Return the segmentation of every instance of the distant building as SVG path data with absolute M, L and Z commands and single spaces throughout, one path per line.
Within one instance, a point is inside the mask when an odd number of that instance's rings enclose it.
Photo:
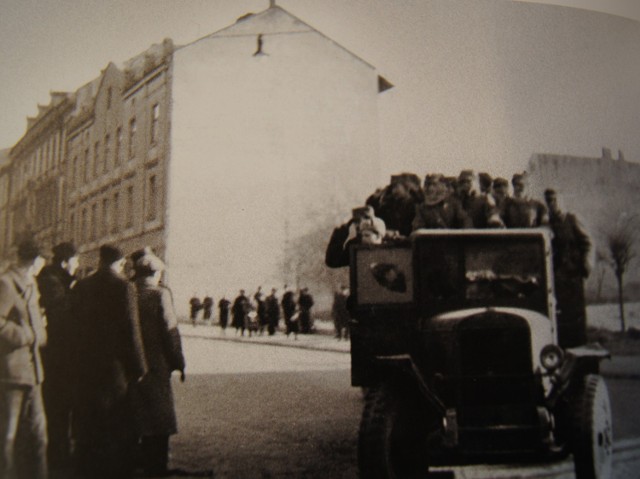
M 10 162 L 9 149 L 4 149 L 0 151 L 0 265 L 2 265 L 4 260 L 8 257 L 11 239 L 10 232 L 7 227 L 9 214 L 9 192 L 11 164 Z
M 578 213 L 594 234 L 599 235 L 600 231 L 614 224 L 619 215 L 637 213 L 640 202 L 640 164 L 628 162 L 624 159 L 623 153 L 619 151 L 617 160 L 613 158 L 609 149 L 603 148 L 602 157 L 584 157 L 548 154 L 535 154 L 531 157 L 528 168 L 532 194 L 541 198 L 545 188 L 554 188 L 559 194 L 567 210 Z
M 377 95 L 393 85 L 377 74 L 374 67 L 272 2 L 267 11 L 243 16 L 231 26 L 184 46 L 175 46 L 168 39 L 119 66 L 110 63 L 97 78 L 70 94 L 53 93 L 51 104 L 41 108 L 38 117 L 29 120 L 26 134 L 11 150 L 9 198 L 4 226 L 10 242 L 23 232 L 32 230 L 47 247 L 66 239 L 78 244 L 86 266 L 95 267 L 100 243 L 114 242 L 128 252 L 149 244 L 168 262 L 168 281 L 181 307 L 195 290 L 230 292 L 263 284 L 278 286 L 302 281 L 313 289 L 315 277 L 299 277 L 291 246 L 307 235 L 329 235 L 334 218 L 346 214 L 366 197 L 379 179 Z
M 609 148 L 603 148 L 601 157 L 584 157 L 548 154 L 534 154 L 529 161 L 528 170 L 532 195 L 542 198 L 544 188 L 553 188 L 557 191 L 564 210 L 577 213 L 589 231 L 592 238 L 594 257 L 596 249 L 606 252 L 606 235 L 615 223 L 640 212 L 640 164 L 626 161 L 622 152 L 618 151 L 618 157 L 614 159 Z M 631 267 L 625 280 L 629 283 L 640 281 L 640 270 L 636 267 Z M 594 288 L 595 275 L 591 274 L 590 287 Z M 613 276 L 609 276 L 608 287 L 613 287 Z

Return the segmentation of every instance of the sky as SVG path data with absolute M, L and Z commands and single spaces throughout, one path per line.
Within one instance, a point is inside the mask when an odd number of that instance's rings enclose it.
M 277 0 L 277 4 L 376 67 L 395 87 L 379 95 L 380 152 L 383 177 L 403 171 L 454 174 L 464 167 L 506 176 L 523 168 L 535 152 L 600 157 L 602 146 L 623 151 L 627 161 L 640 162 L 640 3 L 636 0 L 565 0 L 532 2 L 496 0 Z M 227 26 L 246 13 L 267 9 L 269 0 L 0 0 L 0 106 L 0 148 L 12 147 L 25 132 L 27 116 L 36 116 L 38 103 L 49 104 L 49 91 L 72 91 L 98 76 L 110 61 L 119 64 L 168 37 L 180 46 Z

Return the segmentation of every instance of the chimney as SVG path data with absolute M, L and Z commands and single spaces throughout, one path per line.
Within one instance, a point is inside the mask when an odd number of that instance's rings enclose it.
M 618 161 L 624 162 L 625 160 L 624 155 L 622 151 L 623 150 L 618 150 Z
M 602 150 L 602 158 L 606 160 L 610 160 L 614 159 L 612 157 L 611 150 L 608 148 L 603 147 Z
M 274 0 L 269 0 L 269 8 L 275 7 L 276 5 L 276 1 Z

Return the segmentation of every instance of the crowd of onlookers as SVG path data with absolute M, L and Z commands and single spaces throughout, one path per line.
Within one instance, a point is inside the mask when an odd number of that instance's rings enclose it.
M 44 479 L 54 470 L 59 477 L 96 478 L 112 479 L 132 477 L 135 471 L 150 477 L 168 476 L 169 436 L 177 432 L 176 418 L 170 379 L 173 371 L 179 371 L 184 382 L 185 361 L 170 291 L 159 282 L 165 264 L 149 249 L 138 250 L 126 258 L 117 247 L 102 245 L 98 270 L 83 279 L 76 279 L 79 264 L 77 251 L 70 242 L 54 246 L 52 262 L 47 266 L 38 246 L 31 238 L 18 243 L 16 260 L 0 276 L 0 477 L 11 479 Z M 125 265 L 128 261 L 134 274 L 125 276 Z
M 298 334 L 311 334 L 314 330 L 314 323 L 311 311 L 314 304 L 314 298 L 306 287 L 299 289 L 297 293 L 285 284 L 283 296 L 279 298 L 277 288 L 272 288 L 270 294 L 265 296 L 260 285 L 250 298 L 244 290 L 240 290 L 233 302 L 223 296 L 218 303 L 217 323 L 225 334 L 229 325 L 234 328 L 237 335 L 244 336 L 246 331 L 250 337 L 255 333 L 261 335 L 266 332 L 271 336 L 280 330 L 280 322 L 282 317 L 284 324 L 284 332 L 288 338 L 291 334 L 296 339 Z M 216 317 L 214 309 L 215 302 L 211 296 L 207 295 L 201 300 L 195 294 L 189 301 L 191 322 L 195 326 L 201 320 L 212 325 L 216 324 Z

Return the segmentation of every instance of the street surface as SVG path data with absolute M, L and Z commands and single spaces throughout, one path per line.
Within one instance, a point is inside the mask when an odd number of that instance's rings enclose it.
M 212 470 L 215 478 L 357 478 L 356 452 L 357 434 L 363 398 L 359 390 L 350 386 L 349 355 L 344 352 L 323 351 L 296 348 L 292 338 L 280 345 L 255 344 L 269 339 L 254 338 L 252 343 L 236 342 L 194 337 L 190 328 L 181 327 L 187 363 L 187 381 L 183 384 L 173 377 L 180 432 L 172 438 L 172 466 L 189 471 Z M 615 378 L 607 380 L 611 394 L 616 442 L 614 479 L 640 479 L 640 432 L 640 419 L 635 412 L 640 394 L 640 380 Z M 548 466 L 514 467 L 478 466 L 435 471 L 434 478 L 485 479 L 538 477 L 570 479 L 574 477 L 571 461 Z M 318 338 L 319 343 L 336 341 L 328 338 Z M 207 332 L 199 327 L 197 333 L 206 336 Z

